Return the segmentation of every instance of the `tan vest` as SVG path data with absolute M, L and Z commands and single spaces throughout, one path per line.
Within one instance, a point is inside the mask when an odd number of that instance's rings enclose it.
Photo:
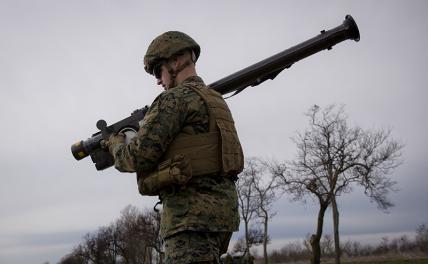
M 164 156 L 164 160 L 168 160 L 179 154 L 183 155 L 190 160 L 192 176 L 207 175 L 205 174 L 219 173 L 224 176 L 229 175 L 237 175 L 243 170 L 244 158 L 240 142 L 235 127 L 231 112 L 223 98 L 219 93 L 213 90 L 204 88 L 189 87 L 197 93 L 204 101 L 208 107 L 209 119 L 209 132 L 200 134 L 192 135 L 181 133 L 176 137 L 167 150 Z
M 243 170 L 244 158 L 242 150 L 231 113 L 222 96 L 213 90 L 201 88 L 190 87 L 202 98 L 208 107 L 209 119 L 209 132 L 193 135 L 186 134 L 182 132 L 175 138 L 168 148 L 161 160 L 157 169 L 145 177 L 138 176 L 138 184 L 139 192 L 143 195 L 158 195 L 161 190 L 176 185 L 185 185 L 191 178 L 204 175 L 215 174 L 226 177 L 234 176 L 238 174 Z

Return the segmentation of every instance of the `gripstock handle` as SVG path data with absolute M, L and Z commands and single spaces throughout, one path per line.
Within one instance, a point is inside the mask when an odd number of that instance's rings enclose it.
M 107 122 L 103 120 L 99 120 L 96 124 L 97 128 L 101 130 L 92 135 L 92 137 L 85 140 L 81 140 L 77 142 L 71 146 L 71 151 L 73 155 L 76 160 L 80 160 L 88 156 L 90 156 L 97 170 L 102 170 L 111 166 L 114 165 L 114 160 L 108 150 L 102 148 L 101 144 L 101 140 L 108 140 L 110 135 L 118 133 L 125 130 L 139 131 L 139 123 L 144 117 L 148 109 L 148 105 L 144 107 L 136 110 L 129 116 L 111 125 L 107 126 Z

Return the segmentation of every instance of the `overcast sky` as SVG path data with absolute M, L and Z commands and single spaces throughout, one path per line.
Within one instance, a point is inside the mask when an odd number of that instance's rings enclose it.
M 361 32 L 361 42 L 346 41 L 297 63 L 271 81 L 250 89 L 228 100 L 235 119 L 246 156 L 256 156 L 281 160 L 292 159 L 297 150 L 290 138 L 308 126 L 304 114 L 311 105 L 345 104 L 350 123 L 367 129 L 392 128 L 394 138 L 406 144 L 403 152 L 404 164 L 391 175 L 398 183 L 399 192 L 389 195 L 395 205 L 387 215 L 380 211 L 358 190 L 339 199 L 341 214 L 341 234 L 353 237 L 379 237 L 384 234 L 414 232 L 417 226 L 428 221 L 428 161 L 427 157 L 428 103 L 428 37 L 428 2 L 422 1 L 185 1 L 90 0 L 0 0 L 0 145 L 0 263 L 55 263 L 81 241 L 85 234 L 114 221 L 127 204 L 150 209 L 157 200 L 139 196 L 134 174 L 122 174 L 111 168 L 101 172 L 96 171 L 90 159 L 75 161 L 70 152 L 71 144 L 96 132 L 95 122 L 100 118 L 112 123 L 127 116 L 134 110 L 152 102 L 161 89 L 155 85 L 155 80 L 144 72 L 142 58 L 152 38 L 168 30 L 178 30 L 188 33 L 202 46 L 202 53 L 197 66 L 199 75 L 209 84 L 231 73 L 317 35 L 320 30 L 333 28 L 341 24 L 346 14 L 352 14 Z M 271 224 L 271 235 L 276 242 L 291 239 L 301 239 L 315 229 L 316 204 L 290 203 L 286 196 L 274 206 L 278 212 Z M 326 232 L 330 232 L 331 217 L 329 212 L 326 216 Z

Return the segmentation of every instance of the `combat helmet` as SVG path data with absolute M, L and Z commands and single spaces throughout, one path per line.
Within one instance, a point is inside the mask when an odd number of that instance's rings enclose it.
M 153 70 L 156 65 L 163 60 L 167 60 L 183 51 L 188 49 L 193 50 L 196 56 L 195 63 L 198 58 L 200 54 L 200 47 L 191 37 L 184 33 L 177 31 L 168 31 L 155 38 L 150 44 L 144 57 L 144 61 L 145 69 L 149 74 L 153 74 Z

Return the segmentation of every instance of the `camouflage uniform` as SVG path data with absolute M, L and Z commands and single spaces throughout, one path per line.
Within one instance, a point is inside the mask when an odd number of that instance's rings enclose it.
M 239 225 L 239 219 L 237 195 L 233 179 L 217 175 L 199 175 L 194 177 L 183 187 L 175 186 L 161 191 L 159 196 L 163 204 L 163 211 L 161 223 L 161 234 L 165 242 L 166 263 L 217 263 L 219 255 L 225 252 L 232 232 L 237 230 Z M 156 169 L 168 147 L 180 133 L 192 134 L 207 133 L 209 129 L 209 119 L 208 108 L 202 99 L 191 87 L 202 89 L 206 88 L 201 78 L 194 76 L 186 79 L 181 84 L 162 93 L 156 98 L 146 115 L 136 137 L 128 144 L 116 144 L 111 151 L 115 159 L 115 166 L 118 170 L 130 172 L 136 171 L 139 179 L 144 178 Z

